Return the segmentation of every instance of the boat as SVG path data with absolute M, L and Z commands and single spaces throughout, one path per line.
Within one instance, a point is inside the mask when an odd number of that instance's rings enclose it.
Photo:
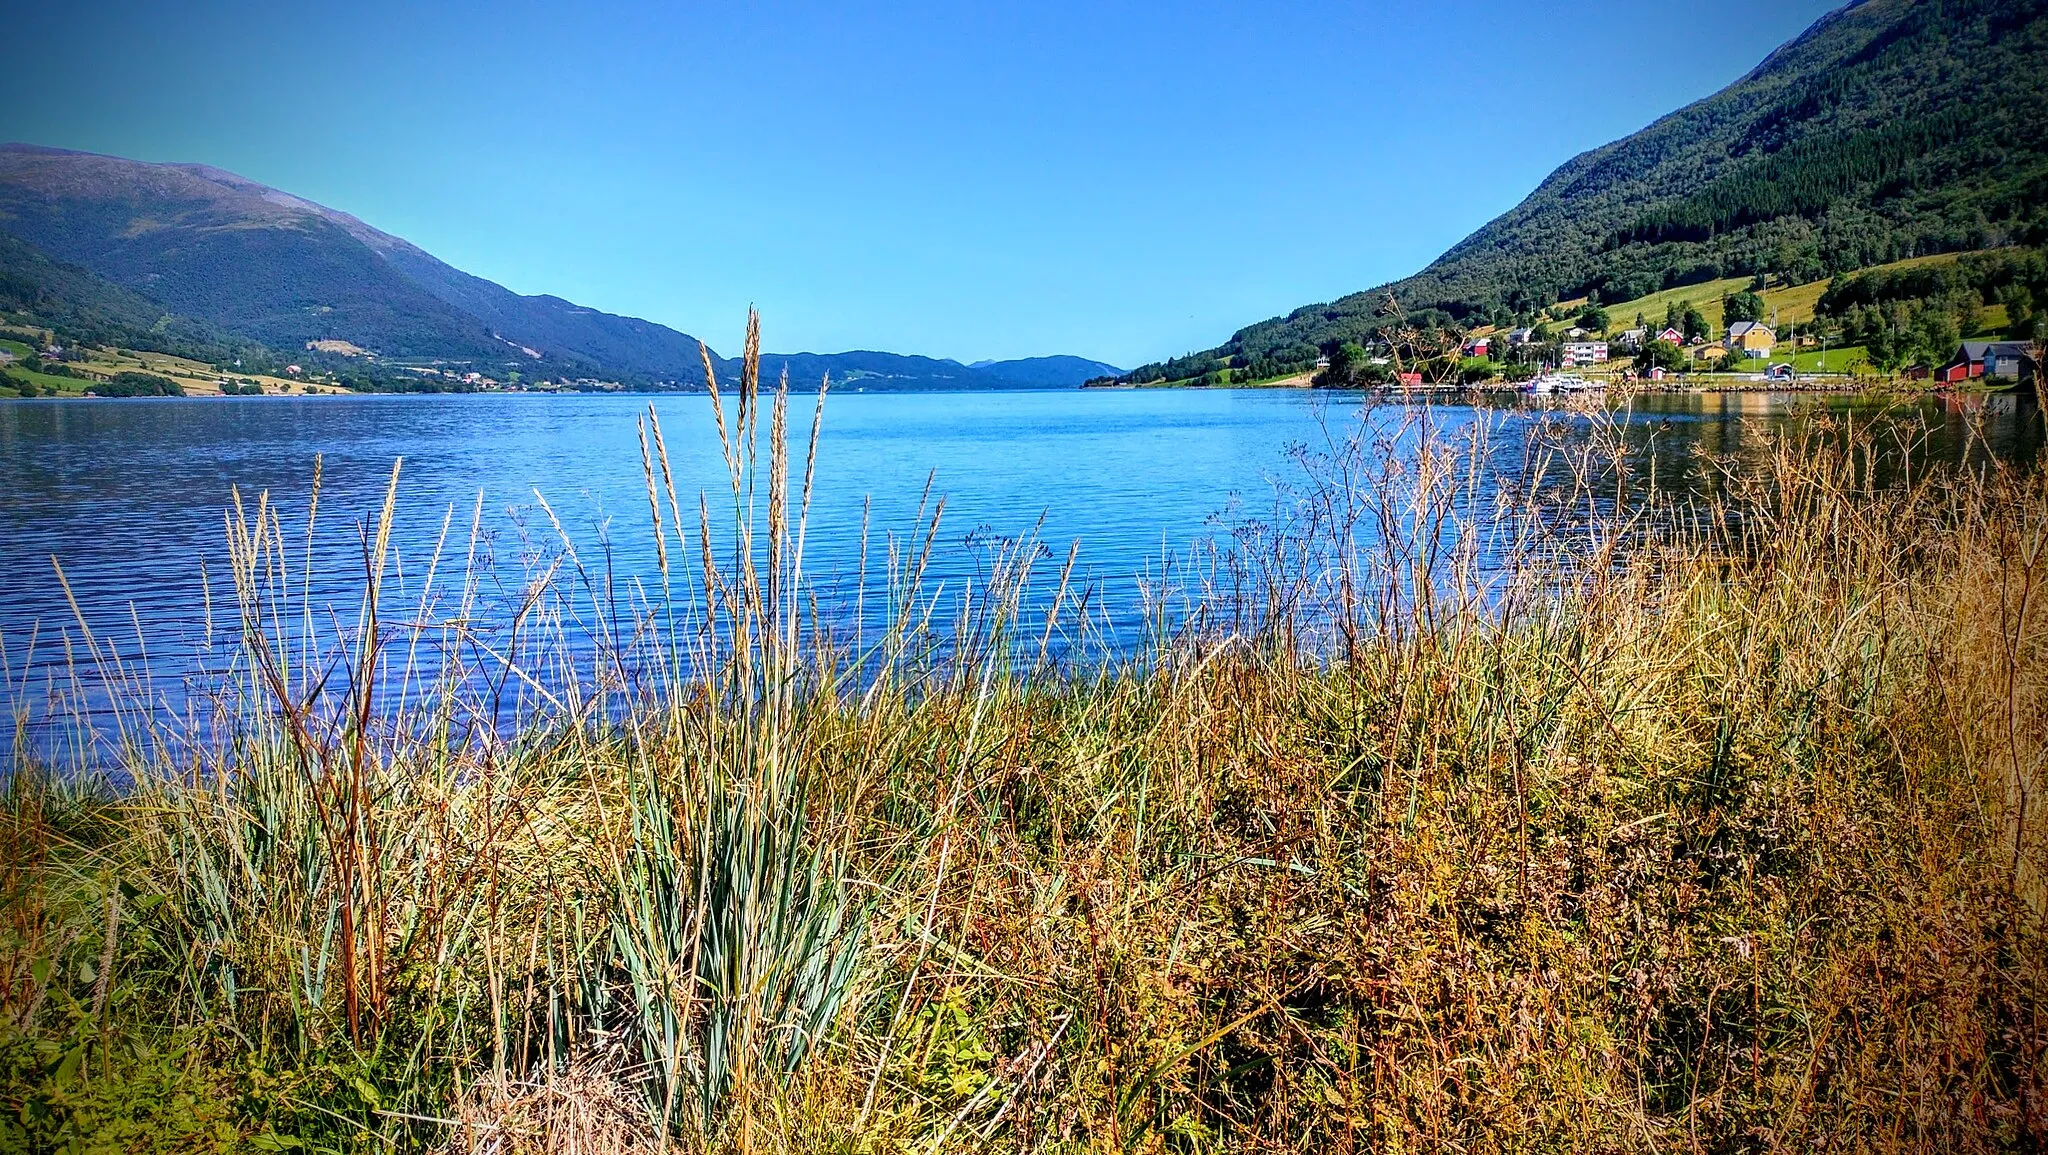
M 1529 393 L 1541 395 L 1584 393 L 1601 390 L 1603 386 L 1576 374 L 1544 374 L 1531 381 L 1527 388 Z

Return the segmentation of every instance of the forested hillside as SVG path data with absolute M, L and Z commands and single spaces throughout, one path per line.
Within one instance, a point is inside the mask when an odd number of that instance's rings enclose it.
M 1416 276 L 1249 326 L 1215 349 L 1134 370 L 1129 381 L 1270 377 L 1308 366 L 1327 346 L 1370 339 L 1390 323 L 1390 294 L 1409 324 L 1469 326 L 1527 321 L 1542 306 L 1586 296 L 1617 302 L 1680 285 L 1762 273 L 1798 283 L 1917 255 L 2043 241 L 2048 227 L 2048 0 L 1865 0 L 1831 13 L 1727 89 L 1563 165 L 1516 208 L 1477 231 Z
M 67 341 L 120 346 L 212 360 L 229 360 L 248 355 L 260 347 L 254 342 L 232 336 L 204 323 L 174 314 L 155 303 L 79 267 L 54 260 L 26 243 L 0 232 L 0 313 L 28 314 L 64 336 Z
M 1123 371 L 1109 364 L 1073 356 L 1056 355 L 977 363 L 970 367 L 981 374 L 1013 383 L 1042 387 L 1061 387 L 1078 385 L 1091 379 L 1119 375 Z

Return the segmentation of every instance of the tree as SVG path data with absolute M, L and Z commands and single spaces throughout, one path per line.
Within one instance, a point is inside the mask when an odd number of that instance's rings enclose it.
M 1961 336 L 1976 336 L 1984 331 L 1982 306 L 1976 296 L 1970 295 L 1963 300 L 1957 314 L 1957 325 Z
M 102 397 L 184 396 L 183 389 L 174 381 L 164 377 L 144 372 L 126 371 L 116 374 L 110 379 L 95 386 L 94 391 Z
M 2006 307 L 2009 334 L 2013 340 L 2029 340 L 2036 334 L 2038 328 L 2034 315 L 2034 295 L 2028 286 L 2016 283 L 2005 286 L 1998 293 L 1999 300 Z
M 1942 363 L 1956 347 L 1961 337 L 1956 323 L 1946 310 L 1929 308 L 1920 313 L 1915 319 L 1910 332 L 1912 358 L 1931 365 Z
M 1882 372 L 1891 373 L 1899 369 L 1911 355 L 1911 343 L 1906 334 L 1886 318 L 1875 322 L 1866 334 L 1864 342 L 1867 355 L 1874 366 Z
M 1659 339 L 1646 342 L 1635 359 L 1636 368 L 1645 375 L 1654 369 L 1662 369 L 1668 372 L 1680 372 L 1686 367 L 1685 353 L 1676 344 Z
M 1609 313 L 1596 302 L 1588 304 L 1578 315 L 1576 321 L 1578 326 L 1594 332 L 1605 332 L 1610 322 Z
M 1355 340 L 1333 344 L 1324 355 L 1328 357 L 1329 365 L 1317 375 L 1316 384 L 1339 388 L 1357 385 L 1370 360 L 1367 350 Z
M 1724 300 L 1724 324 L 1730 324 L 1746 321 L 1752 322 L 1762 320 L 1765 312 L 1765 304 L 1761 297 L 1749 290 L 1728 295 Z
M 1692 302 L 1672 302 L 1667 308 L 1665 327 L 1678 330 L 1686 341 L 1705 338 L 1708 334 L 1708 327 L 1704 317 Z

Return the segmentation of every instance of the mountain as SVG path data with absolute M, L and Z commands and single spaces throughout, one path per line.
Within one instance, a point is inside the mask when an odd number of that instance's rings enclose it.
M 1093 379 L 1120 376 L 1124 371 L 1110 364 L 1074 356 L 1054 355 L 1009 360 L 976 362 L 968 368 L 1004 382 L 1044 388 L 1052 388 L 1076 386 Z
M 1002 361 L 986 360 L 964 365 L 955 360 L 870 351 L 855 351 L 835 354 L 764 354 L 761 361 L 764 380 L 773 381 L 786 369 L 793 385 L 809 387 L 830 371 L 834 387 L 847 386 L 867 390 L 1031 388 L 1074 388 L 1091 379 L 1119 374 L 1123 371 L 1106 363 L 1073 356 L 1047 356 Z
M 696 340 L 656 324 L 583 309 L 552 297 L 524 297 L 446 265 L 421 250 L 349 216 L 208 166 L 156 164 L 26 145 L 0 145 L 0 228 L 61 261 L 84 267 L 169 309 L 287 351 L 321 339 L 341 341 L 391 357 L 512 362 L 543 359 L 564 369 L 647 375 L 678 372 L 698 364 Z
M 525 296 L 453 267 L 407 241 L 375 229 L 352 216 L 279 191 L 209 165 L 173 166 L 269 203 L 313 214 L 333 223 L 439 301 L 481 321 L 494 332 L 534 351 L 584 362 L 597 369 L 634 376 L 671 377 L 699 372 L 701 363 L 697 339 L 655 323 L 588 308 L 551 295 Z
M 1857 0 L 1823 18 L 1726 89 L 1662 118 L 1636 134 L 1570 159 L 1513 209 L 1482 227 L 1415 276 L 1249 326 L 1215 349 L 1134 370 L 1127 381 L 1179 380 L 1220 373 L 1259 379 L 1307 368 L 1325 345 L 1369 338 L 1391 322 L 1385 314 L 1390 293 L 1410 324 L 1507 324 L 1550 304 L 1591 294 L 1611 303 L 1682 285 L 1763 273 L 1800 283 L 1902 258 L 2048 238 L 2048 39 L 2048 0 Z
M 448 265 L 417 246 L 349 215 L 208 165 L 152 163 L 24 144 L 0 147 L 0 277 L 12 277 L 15 310 L 110 325 L 127 337 L 181 333 L 208 350 L 255 342 L 294 357 L 311 342 L 341 342 L 334 348 L 370 351 L 386 359 L 448 361 L 522 368 L 531 376 L 595 376 L 639 384 L 701 381 L 698 339 L 660 324 L 599 311 L 550 295 L 525 296 Z M 1076 357 L 1029 358 L 968 368 L 955 361 L 888 353 L 860 352 L 767 356 L 770 380 L 787 366 L 793 384 L 808 387 L 829 371 L 836 381 L 874 390 L 1073 386 L 1114 368 Z M 713 356 L 722 374 L 738 366 Z

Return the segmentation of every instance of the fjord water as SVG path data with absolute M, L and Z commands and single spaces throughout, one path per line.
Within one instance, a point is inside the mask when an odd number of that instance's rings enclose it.
M 353 620 L 363 569 L 363 527 L 374 524 L 396 461 L 402 460 L 394 534 L 396 590 L 416 595 L 442 535 L 443 576 L 460 564 L 490 568 L 509 600 L 525 564 L 562 555 L 563 533 L 573 542 L 582 583 L 614 593 L 659 588 L 636 419 L 649 403 L 645 396 L 431 396 L 0 403 L 0 639 L 16 690 L 63 667 L 76 618 L 51 561 L 56 559 L 87 622 L 132 660 L 164 675 L 184 671 L 194 650 L 234 641 L 223 516 L 236 492 L 249 512 L 266 492 L 287 540 L 303 540 L 317 457 L 321 468 L 315 595 L 331 590 L 334 620 Z M 958 591 L 985 578 L 992 541 L 1034 537 L 1047 548 L 1040 579 L 1054 581 L 1071 542 L 1078 544 L 1077 580 L 1093 587 L 1091 611 L 1109 644 L 1129 645 L 1143 634 L 1141 579 L 1242 518 L 1268 516 L 1301 472 L 1292 454 L 1321 449 L 1369 420 L 1385 430 L 1396 454 L 1412 449 L 1422 411 L 1348 395 L 1284 390 L 833 394 L 826 405 L 805 570 L 849 602 L 867 527 L 868 588 L 879 585 L 888 534 L 911 534 L 926 493 L 946 503 L 925 585 Z M 1770 430 L 1809 419 L 1816 406 L 1863 420 L 1890 404 L 1732 393 L 1638 398 L 1630 416 L 1642 447 L 1634 466 L 1669 484 L 1704 484 L 1699 454 L 1759 454 Z M 1927 456 L 2029 459 L 2041 450 L 2040 413 L 2030 402 L 1994 397 L 1965 411 L 1933 401 L 1905 407 L 1928 423 Z M 707 397 L 655 399 L 688 519 L 701 490 L 717 519 L 730 492 Z M 1428 426 L 1451 437 L 1485 423 L 1491 430 L 1486 487 L 1518 475 L 1526 441 L 1545 411 L 1503 406 L 1437 405 L 1426 410 Z M 800 442 L 810 422 L 810 396 L 792 398 L 792 441 Z M 481 529 L 479 557 L 466 558 L 473 517 Z

